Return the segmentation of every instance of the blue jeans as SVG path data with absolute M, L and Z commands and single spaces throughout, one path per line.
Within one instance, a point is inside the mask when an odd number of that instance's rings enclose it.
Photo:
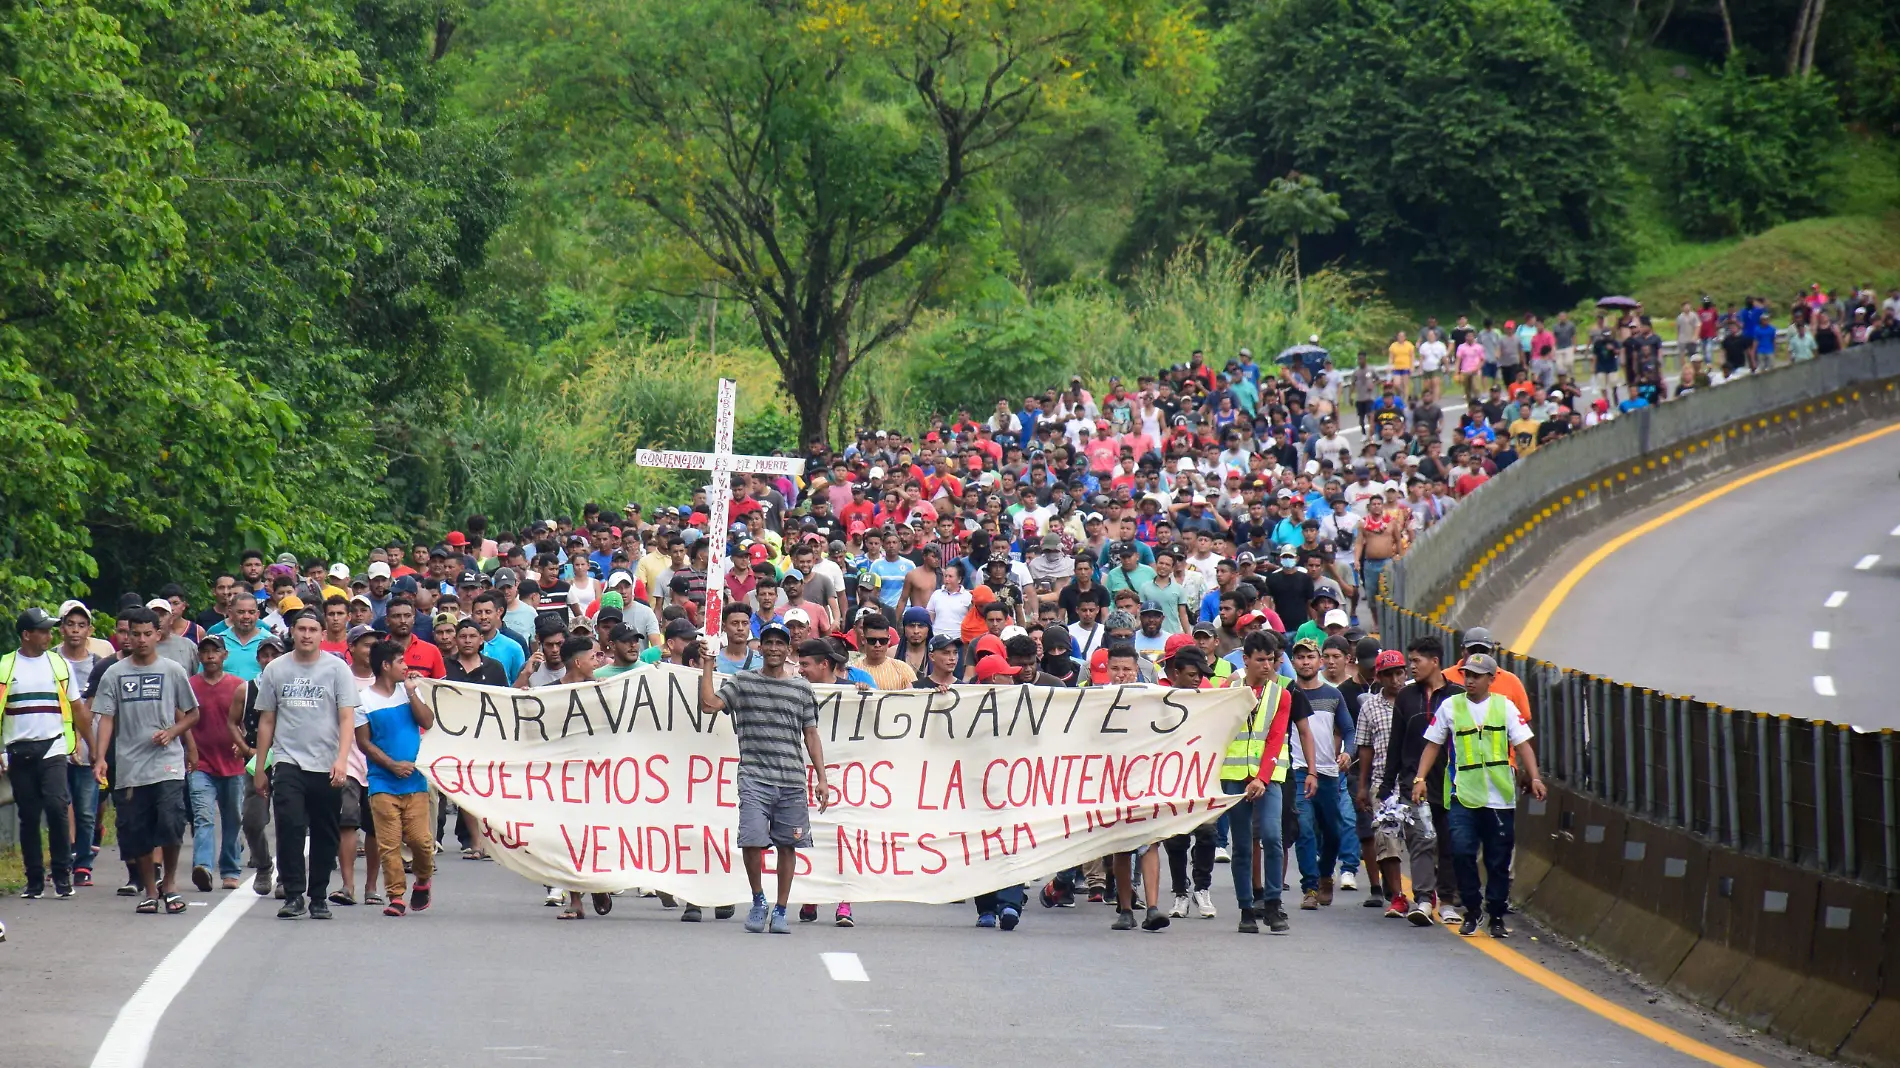
M 72 848 L 72 868 L 79 869 L 91 870 L 98 851 L 93 843 L 99 806 L 99 788 L 91 765 L 68 764 L 67 771 L 69 791 L 74 817 L 74 832 Z
M 998 915 L 1004 907 L 1015 908 L 1020 914 L 1026 902 L 1026 893 L 1019 884 L 1002 889 L 977 895 L 974 899 L 975 908 L 979 915 Z
M 1369 604 L 1378 592 L 1380 579 L 1390 562 L 1390 558 L 1381 559 L 1365 558 L 1362 565 L 1360 600 Z
M 217 872 L 222 878 L 237 879 L 243 873 L 239 848 L 245 775 L 218 776 L 201 770 L 194 770 L 187 776 L 193 827 L 193 844 L 192 861 L 195 866 L 211 868 L 215 851 Z M 218 832 L 218 841 L 214 846 L 214 826 Z
M 1339 776 L 1317 775 L 1317 792 L 1313 798 L 1306 797 L 1304 787 L 1308 769 L 1294 769 L 1292 773 L 1300 833 L 1295 852 L 1301 875 L 1301 892 L 1317 890 L 1321 877 L 1331 877 L 1337 864 L 1342 840 L 1346 835 L 1339 797 Z
M 1477 916 L 1481 909 L 1496 919 L 1506 915 L 1510 881 L 1510 866 L 1514 843 L 1514 811 L 1508 809 L 1472 808 L 1453 802 L 1448 807 L 1452 862 L 1461 900 L 1467 915 Z M 1483 853 L 1484 877 L 1482 890 L 1479 881 L 1479 851 Z
M 1337 790 L 1343 823 L 1337 861 L 1341 870 L 1355 873 L 1359 870 L 1361 857 L 1358 833 L 1358 811 L 1351 798 L 1351 791 L 1342 780 Z
M 1230 865 L 1237 903 L 1241 909 L 1277 906 L 1281 900 L 1284 875 L 1284 847 L 1281 828 L 1283 783 L 1268 783 L 1264 795 L 1252 801 L 1242 800 L 1227 810 L 1232 844 Z M 1252 859 L 1255 840 L 1262 844 L 1264 887 L 1254 887 Z M 1221 784 L 1225 795 L 1244 794 L 1246 782 L 1224 780 Z

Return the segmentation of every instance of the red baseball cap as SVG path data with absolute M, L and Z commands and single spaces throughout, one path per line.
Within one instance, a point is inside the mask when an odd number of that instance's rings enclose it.
M 1012 664 L 1003 656 L 992 654 L 981 658 L 976 665 L 976 674 L 979 682 L 988 681 L 997 677 L 1016 677 L 1022 670 Z
M 464 547 L 467 543 L 467 538 L 461 531 L 451 531 L 446 536 L 444 540 L 447 544 L 458 547 Z
M 1398 650 L 1386 649 L 1379 652 L 1376 656 L 1374 662 L 1374 673 L 1378 674 L 1391 669 L 1401 669 L 1405 667 L 1405 658 Z
M 1197 647 L 1194 638 L 1188 634 L 1173 634 L 1168 637 L 1165 643 L 1161 661 L 1165 662 L 1184 649 Z
M 1105 647 L 1094 650 L 1090 655 L 1088 663 L 1090 674 L 1091 684 L 1098 685 L 1106 684 L 1108 680 L 1108 671 L 1107 667 L 1108 651 Z
M 985 633 L 972 644 L 972 653 L 980 659 L 989 656 L 1003 657 L 1007 654 L 1003 641 L 995 635 Z

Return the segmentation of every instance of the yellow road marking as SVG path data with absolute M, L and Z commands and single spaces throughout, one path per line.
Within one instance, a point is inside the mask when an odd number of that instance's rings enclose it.
M 1441 928 L 1462 943 L 1473 948 L 1526 979 L 1563 998 L 1607 1020 L 1664 1046 L 1718 1068 L 1766 1068 L 1761 1064 L 1706 1044 L 1599 996 L 1562 977 L 1485 933 L 1466 938 L 1459 935 L 1451 926 L 1440 924 Z M 1408 900 L 1412 895 L 1410 878 L 1405 876 L 1402 881 Z
M 1900 422 L 1846 440 L 1819 450 L 1777 463 L 1733 480 L 1699 495 L 1688 501 L 1613 538 L 1595 549 L 1563 576 L 1544 597 L 1510 647 L 1517 652 L 1528 655 L 1556 612 L 1575 587 L 1599 564 L 1634 541 L 1732 492 L 1789 469 L 1841 452 L 1900 430 Z

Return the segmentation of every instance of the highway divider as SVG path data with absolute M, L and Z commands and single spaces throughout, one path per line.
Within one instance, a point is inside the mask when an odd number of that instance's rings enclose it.
M 1900 1068 L 1900 797 L 1896 793 L 1895 733 L 1722 706 L 1578 671 L 1506 650 L 1500 664 L 1520 676 L 1531 698 L 1540 765 L 1552 790 L 1546 802 L 1520 801 L 1514 899 L 1556 931 L 1628 967 L 1644 979 L 1813 1052 L 1860 1064 Z M 1900 343 L 1885 341 L 1733 382 L 1643 410 L 1536 450 L 1469 496 L 1388 572 L 1373 609 L 1387 646 L 1400 647 L 1431 633 L 1455 652 L 1462 627 L 1478 625 L 1567 544 L 1699 482 L 1818 443 L 1870 422 L 1900 419 Z

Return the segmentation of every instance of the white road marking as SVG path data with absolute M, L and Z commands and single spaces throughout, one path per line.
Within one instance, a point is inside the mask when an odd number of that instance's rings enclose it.
M 1841 606 L 1845 602 L 1848 597 L 1848 591 L 1833 591 L 1825 601 L 1824 606 L 1828 608 L 1836 608 Z
M 1836 696 L 1836 690 L 1831 676 L 1825 675 L 1815 675 L 1813 679 L 1813 685 L 1816 692 L 1822 696 Z
M 167 1008 L 219 942 L 253 905 L 263 899 L 242 889 L 231 892 L 184 936 L 156 967 L 119 1012 L 92 1062 L 92 1068 L 140 1068 L 145 1062 L 153 1034 Z
M 1869 554 L 1862 557 L 1855 565 L 1855 569 L 1860 570 L 1871 570 L 1879 561 L 1881 557 L 1877 554 Z
M 1826 650 L 1830 648 L 1831 642 L 1831 637 L 1830 632 L 1818 630 L 1813 632 L 1812 639 L 1812 647 L 1817 650 Z
M 1900 537 L 1900 526 L 1896 526 L 1890 533 L 1891 537 L 1892 536 Z
M 857 954 L 850 952 L 821 952 L 821 958 L 831 977 L 834 981 L 855 982 L 868 982 L 869 978 Z
M 1165 1030 L 1165 1026 L 1159 1025 L 1131 1024 L 1114 1024 L 1113 1027 L 1123 1029 L 1151 1030 L 1156 1031 Z

